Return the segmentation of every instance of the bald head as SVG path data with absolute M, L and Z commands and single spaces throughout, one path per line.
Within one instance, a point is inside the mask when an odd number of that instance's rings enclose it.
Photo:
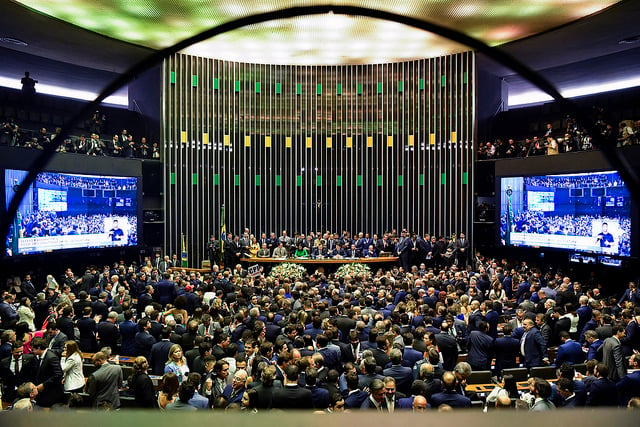
M 421 395 L 416 395 L 418 396 L 415 396 L 413 401 L 412 408 L 414 412 L 421 412 L 427 409 L 427 401 L 425 397 Z

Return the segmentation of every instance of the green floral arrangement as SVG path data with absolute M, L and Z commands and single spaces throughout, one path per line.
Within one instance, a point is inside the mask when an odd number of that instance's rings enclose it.
M 274 267 L 270 272 L 269 277 L 276 279 L 289 279 L 293 281 L 301 279 L 306 272 L 306 269 L 302 265 L 294 263 L 283 263 Z
M 339 279 L 344 279 L 348 276 L 354 278 L 366 279 L 371 276 L 371 272 L 370 268 L 367 264 L 361 263 L 348 263 L 350 264 L 345 264 L 338 268 L 335 274 Z

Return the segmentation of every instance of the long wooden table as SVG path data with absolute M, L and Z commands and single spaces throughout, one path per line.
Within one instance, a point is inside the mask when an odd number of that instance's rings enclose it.
M 241 262 L 262 264 L 260 263 L 267 263 L 271 264 L 276 263 L 316 264 L 333 264 L 337 265 L 340 264 L 361 263 L 370 264 L 393 263 L 398 262 L 398 257 L 383 257 L 361 258 L 344 258 L 340 259 L 330 258 L 273 258 L 249 257 L 240 259 Z

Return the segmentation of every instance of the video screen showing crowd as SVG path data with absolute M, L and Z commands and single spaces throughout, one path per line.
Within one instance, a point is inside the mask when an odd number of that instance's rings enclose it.
M 501 178 L 501 244 L 509 246 L 547 247 L 587 252 L 606 255 L 627 257 L 631 255 L 631 199 L 629 191 L 617 172 L 593 172 L 588 174 L 536 176 Z
M 6 242 L 6 252 L 8 256 L 30 254 L 61 249 L 100 247 L 131 246 L 137 245 L 137 177 L 115 177 L 83 175 L 49 172 L 41 172 L 36 178 L 19 207 L 18 213 L 9 231 Z M 7 207 L 15 192 L 17 185 L 26 177 L 27 171 L 5 170 L 6 201 Z

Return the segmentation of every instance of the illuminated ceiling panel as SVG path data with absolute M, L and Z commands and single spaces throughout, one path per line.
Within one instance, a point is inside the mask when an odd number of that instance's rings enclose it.
M 605 9 L 620 0 L 421 0 L 391 2 L 387 0 L 351 1 L 316 1 L 294 0 L 290 1 L 244 0 L 210 1 L 202 0 L 23 0 L 18 2 L 39 12 L 113 38 L 156 49 L 165 47 L 217 25 L 257 13 L 278 10 L 286 7 L 334 4 L 366 7 L 405 15 L 457 29 L 492 46 L 499 45 L 552 29 Z M 443 38 L 399 24 L 367 18 L 338 15 L 319 15 L 272 21 L 230 32 L 191 47 L 186 52 L 196 55 L 236 61 L 281 64 L 326 64 L 390 62 L 435 56 L 462 51 L 467 48 Z

